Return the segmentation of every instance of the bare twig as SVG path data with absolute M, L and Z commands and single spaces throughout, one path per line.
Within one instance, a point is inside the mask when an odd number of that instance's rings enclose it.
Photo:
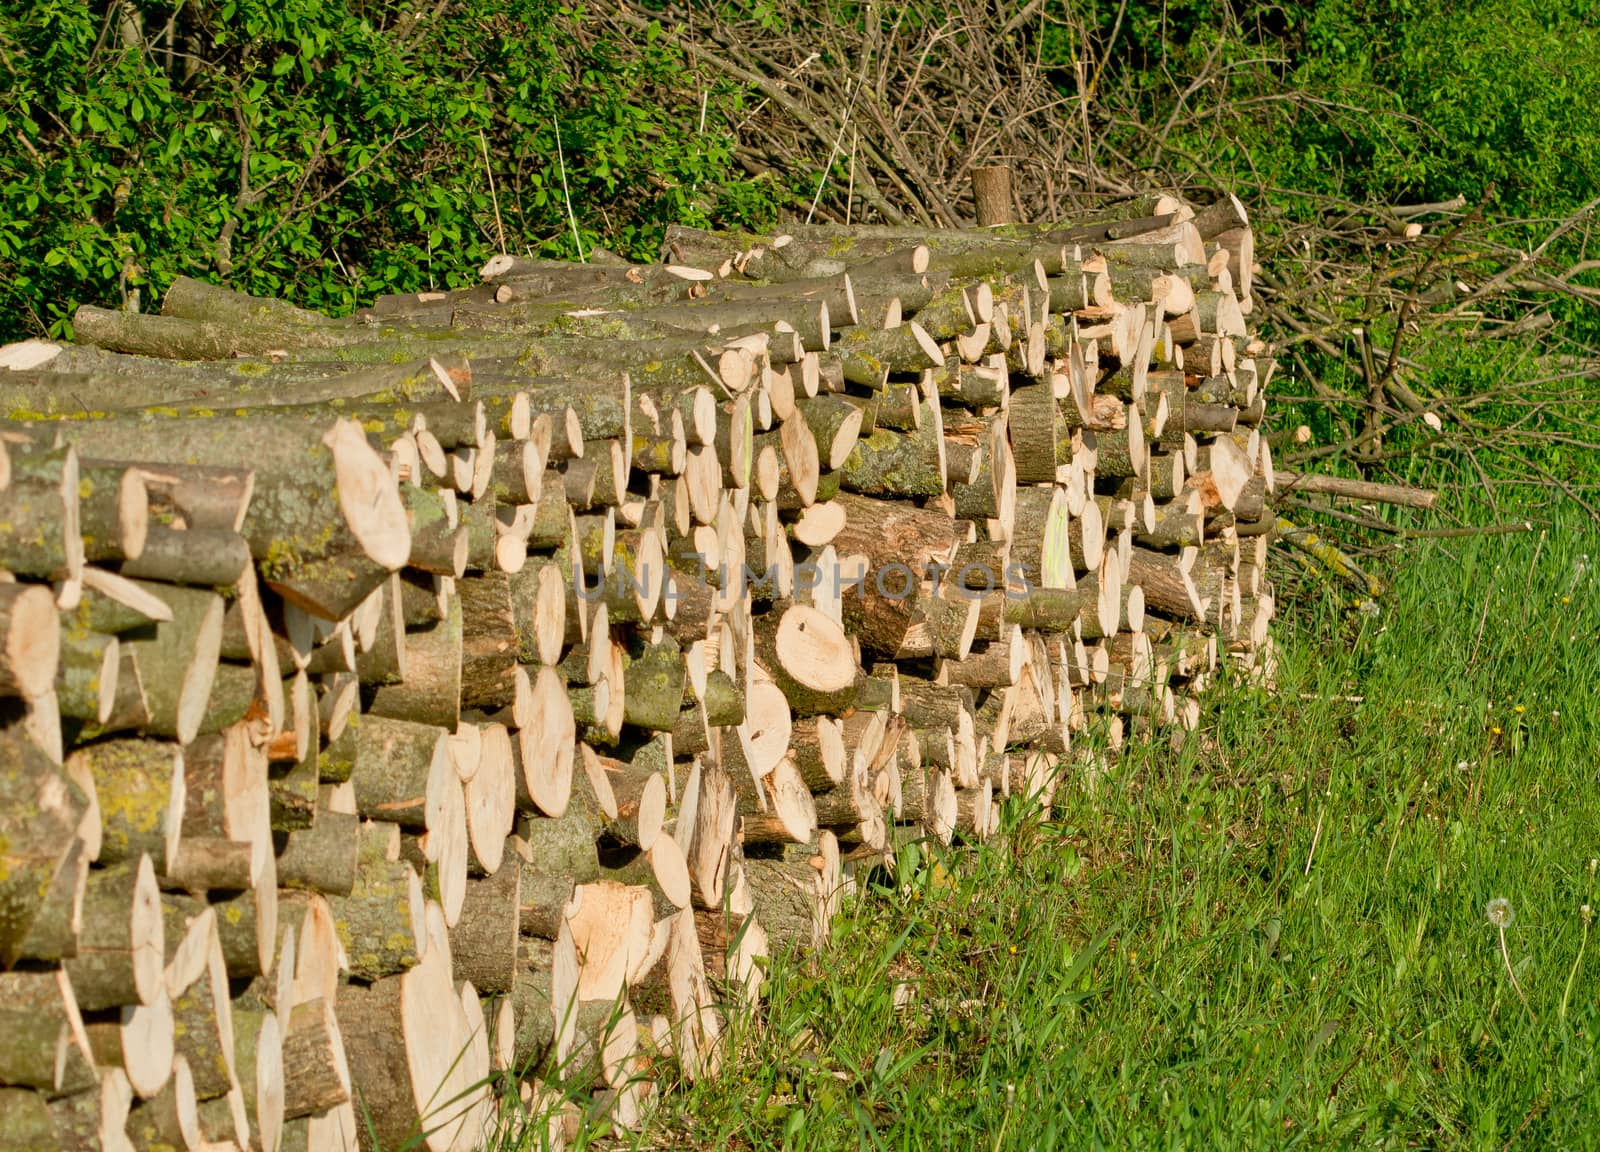
M 1590 451 L 1600 426 L 1588 423 L 1584 383 L 1600 377 L 1600 354 L 1572 344 L 1556 321 L 1575 303 L 1600 308 L 1599 262 L 1579 242 L 1594 224 L 1600 199 L 1559 220 L 1493 218 L 1487 196 L 1471 207 L 1462 195 L 1421 203 L 1395 203 L 1278 187 L 1241 156 L 1228 171 L 1210 145 L 1276 117 L 1303 116 L 1329 125 L 1360 115 L 1379 133 L 1429 130 L 1417 117 L 1391 108 L 1365 108 L 1345 91 L 1310 93 L 1260 82 L 1285 62 L 1252 47 L 1248 32 L 1230 15 L 1181 71 L 1169 60 L 1171 88 L 1155 107 L 1127 81 L 1118 56 L 1129 18 L 1122 0 L 1106 25 L 1085 24 L 1081 11 L 1028 0 L 1011 7 L 952 0 L 931 21 L 903 5 L 842 8 L 776 0 L 780 20 L 762 25 L 748 7 L 691 5 L 647 11 L 635 0 L 597 0 L 591 11 L 608 26 L 634 34 L 653 23 L 694 67 L 694 84 L 711 74 L 748 90 L 750 111 L 736 119 L 735 161 L 749 173 L 822 170 L 809 210 L 819 219 L 933 226 L 972 218 L 970 166 L 1011 157 L 1019 218 L 1044 221 L 1156 188 L 1205 201 L 1226 187 L 1251 203 L 1258 265 L 1249 303 L 1272 356 L 1293 367 L 1297 384 L 1274 392 L 1275 411 L 1323 429 L 1324 441 L 1279 458 L 1291 469 L 1353 465 L 1398 479 L 1426 467 L 1461 481 L 1435 485 L 1452 499 L 1476 489 L 1493 522 L 1484 530 L 1460 523 L 1438 503 L 1424 510 L 1454 526 L 1355 523 L 1315 510 L 1350 556 L 1378 531 L 1389 544 L 1424 533 L 1515 530 L 1514 518 L 1493 511 L 1538 489 L 1594 512 L 1595 493 L 1538 459 L 1547 449 Z M 1494 365 L 1495 384 L 1465 383 L 1445 354 L 1470 346 L 1475 374 L 1486 359 Z M 848 148 L 849 178 L 833 181 L 830 170 Z M 1047 67 L 1046 36 L 1067 44 Z M 1077 84 L 1061 74 L 1078 61 Z
M 562 145 L 559 120 L 552 119 L 557 148 L 559 168 L 561 177 L 564 201 L 579 261 L 587 262 L 583 247 L 571 200 Z
M 483 131 L 480 126 L 478 134 L 495 217 L 498 245 L 502 255 L 506 255 L 506 236 L 500 213 L 499 204 L 486 139 Z M 566 188 L 564 162 L 562 168 L 564 192 Z

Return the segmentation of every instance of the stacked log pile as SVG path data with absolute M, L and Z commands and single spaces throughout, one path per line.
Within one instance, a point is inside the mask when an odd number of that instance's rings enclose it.
M 771 238 L 670 229 L 661 265 L 570 264 L 497 257 L 472 289 L 382 299 L 347 321 L 181 279 L 155 316 L 81 308 L 72 346 L 30 342 L 0 352 L 0 907 L 0 1149 L 398 1148 L 420 1130 L 434 1152 L 480 1148 L 487 1128 L 518 1112 L 555 1115 L 577 1094 L 620 1125 L 639 1124 L 663 1061 L 691 1079 L 717 1071 L 727 1011 L 758 996 L 767 954 L 821 945 L 849 878 L 913 837 L 985 839 L 1007 794 L 1048 799 L 1062 773 L 1130 737 L 1193 728 L 1201 692 L 1223 669 L 1259 670 L 1270 658 L 1265 551 L 1272 469 L 1259 429 L 1271 361 L 1249 330 L 1251 231 L 1235 200 L 1202 209 L 1158 196 L 1068 224 L 944 232 L 794 226 Z

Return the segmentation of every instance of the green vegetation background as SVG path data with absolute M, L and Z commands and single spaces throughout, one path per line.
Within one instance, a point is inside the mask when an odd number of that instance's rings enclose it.
M 77 304 L 153 306 L 172 277 L 192 274 L 342 314 L 379 293 L 462 285 L 499 245 L 569 258 L 597 243 L 634 258 L 651 255 L 666 223 L 761 225 L 811 198 L 823 158 L 795 156 L 785 183 L 748 176 L 732 157 L 735 129 L 757 102 L 738 84 L 688 71 L 678 50 L 660 39 L 617 44 L 582 12 L 549 0 L 420 0 L 410 5 L 352 0 L 4 0 L 0 5 L 0 339 L 65 331 Z M 1107 60 L 1096 89 L 1119 94 L 1143 124 L 1112 116 L 1096 126 L 1102 156 L 1129 155 L 1137 167 L 1197 176 L 1263 199 L 1299 192 L 1412 203 L 1494 191 L 1493 209 L 1514 216 L 1560 218 L 1599 193 L 1600 5 L 1593 0 L 1346 0 L 1297 6 L 1208 0 L 1052 3 L 1044 11 L 1071 18 L 1042 37 L 1041 61 L 1071 87 L 1070 63 L 1088 38 Z M 1184 124 L 1152 150 L 1148 128 L 1206 103 L 1217 84 L 1186 90 L 1207 65 L 1227 75 L 1228 115 Z M 761 18 L 779 19 L 769 0 L 724 0 Z M 942 19 L 932 4 L 896 12 L 911 21 Z

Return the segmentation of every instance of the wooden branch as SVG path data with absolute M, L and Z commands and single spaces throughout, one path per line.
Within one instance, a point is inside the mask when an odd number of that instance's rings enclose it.
M 1359 501 L 1384 503 L 1426 510 L 1432 508 L 1438 497 L 1438 492 L 1406 486 L 1289 471 L 1274 471 L 1273 480 L 1280 496 L 1295 492 L 1327 494 Z

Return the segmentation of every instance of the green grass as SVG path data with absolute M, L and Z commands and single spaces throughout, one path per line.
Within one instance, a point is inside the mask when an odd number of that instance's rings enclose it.
M 1137 748 L 1101 779 L 1069 779 L 1049 819 L 1012 811 L 1004 840 L 938 860 L 907 858 L 896 890 L 869 889 L 848 906 L 831 950 L 813 962 L 774 962 L 762 1015 L 739 1040 L 724 1081 L 672 1094 L 643 1146 L 718 1149 L 969 1149 L 1293 1147 L 1568 1148 L 1599 1146 L 1600 944 L 1587 947 L 1581 907 L 1600 896 L 1591 861 L 1600 854 L 1600 654 L 1595 576 L 1578 557 L 1600 554 L 1600 537 L 1570 523 L 1557 533 L 1430 544 L 1413 555 L 1376 620 L 1331 597 L 1278 629 L 1285 657 L 1277 696 L 1230 688 L 1212 696 L 1199 733 L 1183 749 Z M 1511 984 L 1485 904 L 1499 896 L 1515 909 L 1505 943 L 1527 1006 Z

